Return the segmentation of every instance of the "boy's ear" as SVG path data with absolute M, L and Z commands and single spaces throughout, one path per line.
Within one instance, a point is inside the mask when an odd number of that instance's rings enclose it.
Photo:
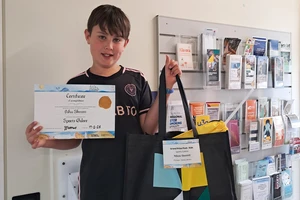
M 85 29 L 84 34 L 85 34 L 85 38 L 88 44 L 90 44 L 90 38 L 91 36 L 88 30 L 89 29 Z
M 129 39 L 127 39 L 126 41 L 125 39 L 124 48 L 125 48 L 129 42 Z

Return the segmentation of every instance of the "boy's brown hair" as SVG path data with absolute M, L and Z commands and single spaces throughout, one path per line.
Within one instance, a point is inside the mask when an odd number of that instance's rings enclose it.
M 107 32 L 112 35 L 114 34 L 125 39 L 129 38 L 130 31 L 131 25 L 130 27 L 130 22 L 129 20 L 123 11 L 119 8 L 115 6 L 106 4 L 107 5 L 101 5 L 95 8 L 92 12 L 88 20 L 87 28 L 89 33 L 92 34 L 92 30 L 94 26 L 98 25 L 101 30 Z

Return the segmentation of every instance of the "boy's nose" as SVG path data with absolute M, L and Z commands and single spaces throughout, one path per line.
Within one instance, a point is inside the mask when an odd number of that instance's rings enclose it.
M 105 49 L 112 50 L 113 48 L 113 42 L 110 42 L 110 41 L 106 43 Z

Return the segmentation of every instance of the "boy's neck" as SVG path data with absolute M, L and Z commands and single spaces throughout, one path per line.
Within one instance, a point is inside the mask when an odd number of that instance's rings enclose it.
M 103 77 L 107 77 L 111 76 L 119 71 L 121 67 L 117 64 L 109 68 L 102 67 L 93 65 L 90 69 L 90 72 L 96 75 L 103 76 Z

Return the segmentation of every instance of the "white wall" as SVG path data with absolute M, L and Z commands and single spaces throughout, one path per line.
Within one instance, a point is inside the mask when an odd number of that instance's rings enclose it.
M 33 119 L 33 83 L 64 83 L 72 76 L 88 68 L 91 64 L 88 47 L 85 42 L 83 33 L 88 16 L 93 8 L 102 3 L 110 3 L 121 7 L 128 15 L 132 24 L 131 40 L 120 63 L 124 65 L 142 70 L 147 76 L 152 88 L 156 90 L 157 84 L 156 78 L 157 72 L 156 60 L 155 15 L 160 15 L 245 26 L 293 32 L 292 33 L 294 59 L 293 80 L 294 87 L 293 96 L 296 100 L 296 110 L 299 111 L 299 56 L 300 36 L 299 17 L 300 8 L 298 0 L 290 0 L 289 3 L 281 0 L 250 1 L 242 0 L 221 1 L 213 0 L 208 1 L 200 0 L 183 1 L 175 0 L 154 0 L 150 1 L 132 0 L 123 1 L 119 0 L 102 1 L 96 0 L 54 0 L 50 1 L 30 0 L 5 0 L 6 45 L 5 52 L 6 56 L 5 73 L 6 126 L 7 164 L 7 199 L 11 199 L 15 195 L 40 191 L 43 200 L 50 200 L 49 183 L 49 151 L 45 149 L 33 150 L 26 142 L 24 132 L 26 127 Z M 62 153 L 55 150 L 55 155 Z
M 4 136 L 3 131 L 4 133 L 3 120 L 3 98 L 4 100 L 3 91 L 4 87 L 3 86 L 4 81 L 3 78 L 3 59 L 2 52 L 3 54 L 2 48 L 3 44 L 2 39 L 2 2 L 0 2 L 0 20 L 1 24 L 0 29 L 0 70 L 0 199 L 4 199 L 4 181 L 5 177 L 4 176 L 4 142 L 3 140 Z

